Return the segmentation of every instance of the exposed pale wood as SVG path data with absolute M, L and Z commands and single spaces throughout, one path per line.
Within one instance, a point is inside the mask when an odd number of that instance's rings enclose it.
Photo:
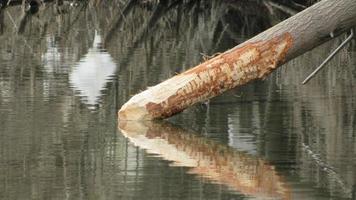
M 330 36 L 331 31 L 335 35 L 339 35 L 348 29 L 356 25 L 356 0 L 324 0 L 273 27 L 242 44 L 235 47 L 183 73 L 173 77 L 132 97 L 127 103 L 123 105 L 119 112 L 119 118 L 122 120 L 149 120 L 168 117 L 180 112 L 186 108 L 198 102 L 204 101 L 220 94 L 227 90 L 266 76 L 283 63 L 296 57 L 332 38 Z
M 203 137 L 200 137 L 196 134 L 171 125 L 169 123 L 145 121 L 146 122 L 128 121 L 120 121 L 119 126 L 121 133 L 131 141 L 135 145 L 147 151 L 148 153 L 155 154 L 166 160 L 171 161 L 171 166 L 178 166 L 189 167 L 189 172 L 197 175 L 213 182 L 225 185 L 234 190 L 241 192 L 242 194 L 260 198 L 261 199 L 291 199 L 290 189 L 280 176 L 276 172 L 274 167 L 261 159 L 222 145 L 216 142 Z

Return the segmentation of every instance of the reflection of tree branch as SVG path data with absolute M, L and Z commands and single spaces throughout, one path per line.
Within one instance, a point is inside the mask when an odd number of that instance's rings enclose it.
M 0 34 L 1 36 L 4 32 L 4 28 L 5 30 L 4 25 L 4 11 L 3 13 L 0 7 Z
M 296 2 L 293 0 L 291 1 L 290 2 L 291 6 L 296 9 L 298 9 L 300 11 L 306 8 L 312 4 L 317 3 L 315 2 L 319 0 L 310 0 L 309 3 L 310 4 L 303 4 L 305 5 Z
M 116 33 L 118 29 L 120 29 L 125 18 L 128 14 L 134 7 L 134 5 L 136 5 L 138 1 L 139 0 L 130 0 L 126 5 L 123 10 L 124 11 L 119 10 L 117 16 L 116 15 L 117 20 L 113 24 L 104 38 L 104 42 L 105 46 L 110 43 L 113 37 L 114 33 Z
M 328 164 L 320 158 L 318 154 L 314 153 L 310 147 L 311 146 L 309 146 L 302 142 L 301 145 L 302 145 L 302 149 L 308 154 L 315 163 L 317 166 L 319 168 L 326 172 L 328 176 L 329 176 L 337 182 L 342 189 L 344 193 L 349 194 L 351 194 L 351 188 L 349 189 L 346 185 L 344 181 L 338 173 Z
M 166 160 L 171 161 L 173 166 L 182 166 L 190 168 L 189 172 L 196 174 L 214 182 L 225 185 L 244 194 L 264 198 L 275 198 L 290 199 L 290 191 L 282 181 L 272 166 L 268 164 L 263 160 L 235 150 L 229 147 L 203 137 L 201 137 L 194 133 L 190 133 L 180 128 L 175 127 L 168 123 L 162 122 L 119 122 L 120 129 L 124 136 L 137 146 L 143 148 L 149 153 L 155 154 Z
M 78 13 L 75 17 L 74 19 L 68 26 L 64 33 L 64 37 L 67 39 L 68 38 L 67 35 L 73 26 L 80 18 L 80 14 L 87 8 L 88 4 L 88 2 L 85 2 L 81 8 L 78 12 Z
M 229 26 L 229 24 L 225 25 L 219 35 L 218 39 L 216 41 L 214 46 L 215 46 L 212 51 L 212 52 L 216 52 L 219 47 L 220 44 L 222 40 L 225 33 Z M 217 30 L 216 31 L 217 33 Z
M 169 11 L 165 9 L 168 7 L 168 1 L 159 1 L 158 5 L 155 8 L 152 15 L 151 16 L 148 22 L 145 27 L 145 28 L 147 31 L 156 24 L 157 21 L 164 15 L 165 11 Z
M 32 48 L 28 43 L 26 39 L 27 38 L 23 38 L 25 46 L 29 48 L 30 53 L 33 54 L 33 49 Z M 7 11 L 8 16 L 12 22 L 14 26 L 15 29 L 18 29 L 18 27 L 12 17 L 10 13 L 8 12 Z
M 30 12 L 25 10 L 25 6 L 23 2 L 22 9 L 21 8 L 22 12 L 20 19 L 20 22 L 18 28 L 18 33 L 21 34 L 24 32 L 26 25 L 30 17 Z M 22 1 L 25 2 L 25 0 Z
M 154 31 L 153 30 L 156 24 L 162 16 L 166 13 L 171 9 L 172 9 L 179 4 L 175 3 L 181 0 L 176 0 L 176 1 L 172 3 L 170 7 L 166 2 L 167 1 L 160 1 L 156 8 L 155 8 L 153 13 L 148 21 L 138 33 L 134 40 L 133 39 L 133 43 L 132 47 L 128 48 L 126 55 L 123 58 L 119 65 L 120 66 L 126 66 L 129 62 L 132 54 L 137 48 L 148 36 L 153 35 Z M 108 44 L 106 45 L 110 44 L 112 43 L 106 43 Z M 172 6 L 172 5 L 176 5 L 174 6 Z
M 42 2 L 50 3 L 51 2 L 55 0 L 46 0 L 42 1 L 38 0 L 28 0 L 30 1 L 22 0 L 17 0 L 15 1 L 8 1 L 6 5 L 1 8 L 0 9 L 0 19 L 3 12 L 2 11 L 5 7 L 10 6 L 20 6 L 21 4 L 21 13 L 19 21 L 19 26 L 15 25 L 15 21 L 12 19 L 10 19 L 14 24 L 17 30 L 18 35 L 19 34 L 23 34 L 25 30 L 26 26 L 32 15 L 32 14 L 36 13 L 39 9 L 39 7 L 43 7 L 44 4 Z M 0 22 L 0 34 L 3 25 L 1 23 L 5 23 L 3 22 L 4 18 L 3 20 L 2 18 L 2 22 Z
M 21 0 L 6 0 L 1 3 L 3 4 L 0 4 L 0 9 L 3 9 L 7 7 L 18 6 L 22 5 L 23 3 L 23 1 Z M 45 3 L 49 3 L 55 1 L 53 0 L 29 0 L 27 3 L 35 2 L 39 4 Z
M 272 7 L 273 8 L 277 9 L 291 16 L 292 16 L 298 13 L 299 12 L 301 11 L 297 10 L 296 10 L 292 8 L 286 6 L 282 4 L 279 4 L 269 0 L 267 0 L 263 1 L 264 4 Z
M 0 8 L 4 8 L 10 6 L 17 6 L 22 4 L 22 0 L 3 0 L 1 5 L 2 5 Z

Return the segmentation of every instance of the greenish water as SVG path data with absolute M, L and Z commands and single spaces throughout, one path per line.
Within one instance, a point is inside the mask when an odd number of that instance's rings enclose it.
M 286 18 L 290 15 L 272 3 L 220 1 L 169 1 L 159 4 L 146 2 L 127 4 L 120 1 L 105 2 L 92 1 L 72 7 L 66 4 L 59 10 L 50 4 L 36 14 L 25 18 L 21 17 L 19 7 L 10 7 L 0 11 L 0 199 L 351 199 L 356 199 L 356 52 L 355 43 L 342 50 L 318 76 L 304 86 L 300 83 L 327 55 L 340 41 L 340 37 L 290 62 L 276 71 L 268 78 L 231 91 L 204 104 L 197 105 L 162 123 L 118 123 L 117 111 L 131 96 L 201 62 L 203 56 L 221 52 L 236 45 Z

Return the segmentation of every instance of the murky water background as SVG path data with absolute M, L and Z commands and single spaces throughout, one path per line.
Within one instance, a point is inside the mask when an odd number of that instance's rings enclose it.
M 300 83 L 327 55 L 330 50 L 336 47 L 342 37 L 326 44 L 290 62 L 265 80 L 256 82 L 240 89 L 231 91 L 205 104 L 195 106 L 164 123 L 126 124 L 117 122 L 116 110 L 134 94 L 203 61 L 204 57 L 223 51 L 238 44 L 295 13 L 301 8 L 291 5 L 286 9 L 270 1 L 257 2 L 219 1 L 166 1 L 159 3 L 124 1 L 92 1 L 71 6 L 66 4 L 59 8 L 50 4 L 36 14 L 24 18 L 19 7 L 9 7 L 0 11 L 0 199 L 356 199 L 356 193 L 356 67 L 356 53 L 355 42 L 342 51 L 318 76 L 304 87 Z

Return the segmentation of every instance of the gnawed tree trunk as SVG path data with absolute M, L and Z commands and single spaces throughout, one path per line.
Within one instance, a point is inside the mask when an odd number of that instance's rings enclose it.
M 150 120 L 160 118 L 166 118 L 182 111 L 186 108 L 194 104 L 216 96 L 232 88 L 243 85 L 254 80 L 264 78 L 279 66 L 288 61 L 331 39 L 331 32 L 335 37 L 356 25 L 356 0 L 324 0 L 320 2 L 243 43 L 187 71 L 173 77 L 132 97 L 127 103 L 123 105 L 119 112 L 119 116 L 120 120 Z
M 119 127 L 124 136 L 130 140 L 135 145 L 166 160 L 171 161 L 173 166 L 178 166 L 189 167 L 189 173 L 195 174 L 213 182 L 225 185 L 232 189 L 240 192 L 243 194 L 264 199 L 291 199 L 291 192 L 289 187 L 277 173 L 274 167 L 263 160 L 220 144 L 214 141 L 198 135 L 173 126 L 168 123 L 147 121 L 143 122 L 131 121 L 119 121 Z

